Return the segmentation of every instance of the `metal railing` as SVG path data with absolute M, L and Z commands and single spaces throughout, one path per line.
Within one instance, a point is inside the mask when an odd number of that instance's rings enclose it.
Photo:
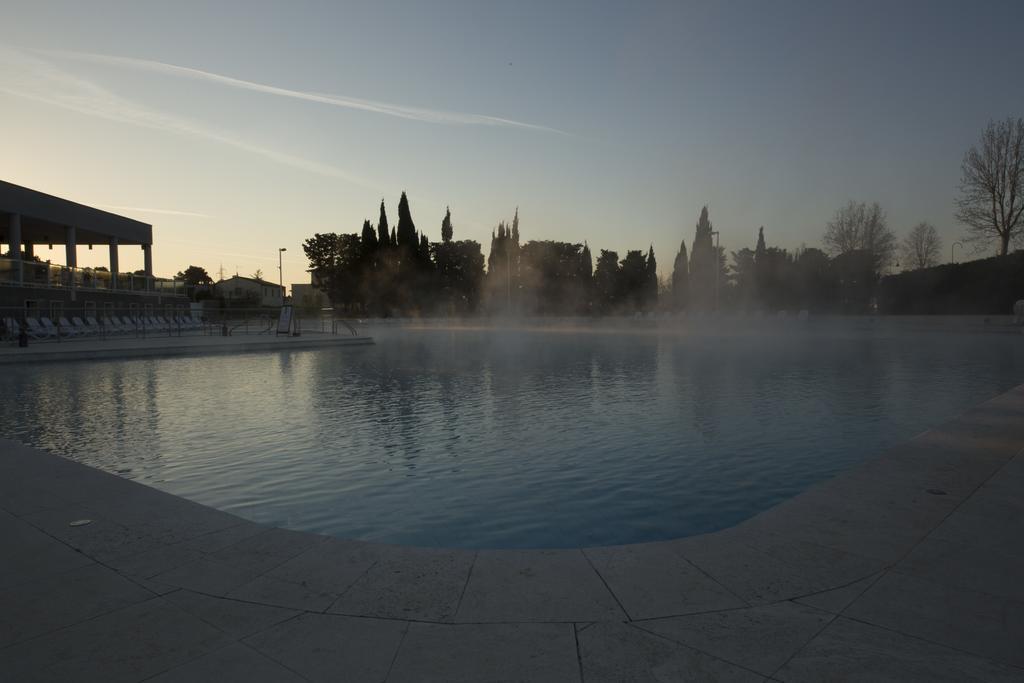
M 22 307 L 0 307 L 0 342 L 17 343 L 58 342 L 132 337 L 142 339 L 157 336 L 169 337 L 196 336 L 277 335 L 280 308 L 237 309 L 206 309 L 180 304 L 160 306 L 148 304 L 70 306 L 58 301 L 33 301 Z M 333 312 L 314 312 L 293 310 L 288 335 L 299 336 L 306 334 L 357 335 L 359 331 L 347 320 L 334 317 Z
M 8 258 L 0 258 L 0 284 L 40 288 L 50 288 L 94 290 L 108 290 L 146 294 L 171 294 L 190 295 L 193 289 L 183 281 L 172 279 L 149 277 L 135 273 L 117 273 L 115 278 L 109 271 L 90 268 L 76 268 L 43 262 L 20 260 L 21 277 L 18 276 L 19 261 Z

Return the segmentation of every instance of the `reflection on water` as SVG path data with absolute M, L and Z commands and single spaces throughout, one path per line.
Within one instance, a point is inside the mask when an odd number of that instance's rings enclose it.
M 695 336 L 463 330 L 384 331 L 374 347 L 223 357 L 84 363 L 6 369 L 0 380 L 0 433 L 258 521 L 364 539 L 461 547 L 551 547 L 611 544 L 670 538 L 727 527 L 864 458 L 1024 381 L 1024 348 L 1018 335 L 808 325 L 785 334 Z

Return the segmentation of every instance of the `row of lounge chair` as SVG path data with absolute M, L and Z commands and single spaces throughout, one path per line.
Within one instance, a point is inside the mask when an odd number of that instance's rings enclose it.
M 204 323 L 194 316 L 124 316 L 110 315 L 98 318 L 87 315 L 84 320 L 80 317 L 74 316 L 69 319 L 63 316 L 59 318 L 56 324 L 48 317 L 28 317 L 24 319 L 24 330 L 29 338 L 37 340 L 96 336 L 188 331 L 202 330 Z M 14 318 L 3 318 L 3 333 L 9 339 L 17 339 L 22 331 L 22 323 Z

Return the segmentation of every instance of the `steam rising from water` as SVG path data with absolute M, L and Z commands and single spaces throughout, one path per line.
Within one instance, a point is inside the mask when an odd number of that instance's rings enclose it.
M 652 321 L 621 321 L 625 331 L 603 324 L 540 321 L 493 328 L 476 324 L 378 326 L 376 347 L 235 356 L 16 367 L 0 377 L 0 432 L 258 521 L 356 538 L 426 545 L 473 547 L 571 547 L 666 539 L 728 527 L 883 449 L 1024 381 L 1024 349 L 1018 334 L 987 333 L 954 325 L 864 321 L 850 321 L 699 326 L 657 330 Z

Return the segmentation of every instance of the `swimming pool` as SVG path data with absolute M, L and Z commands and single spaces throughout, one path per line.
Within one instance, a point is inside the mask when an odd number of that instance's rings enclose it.
M 444 547 L 576 547 L 666 539 L 726 528 L 864 459 L 1024 381 L 1024 338 L 960 326 L 860 321 L 738 325 L 700 334 L 606 327 L 523 329 L 378 328 L 376 346 L 243 355 L 30 365 L 0 370 L 0 433 L 258 522 L 361 539 Z

